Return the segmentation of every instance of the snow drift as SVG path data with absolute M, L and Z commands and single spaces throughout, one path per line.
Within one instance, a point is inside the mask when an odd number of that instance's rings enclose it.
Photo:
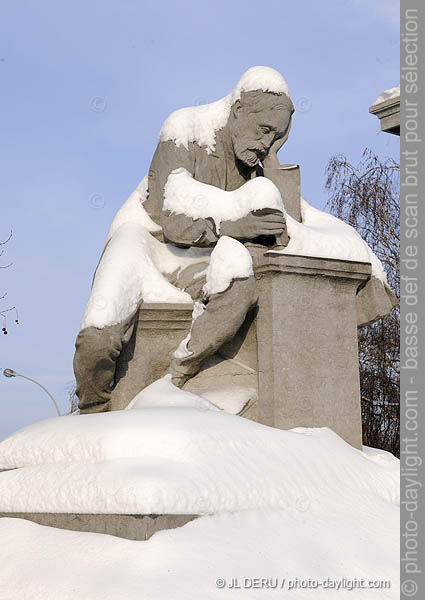
M 216 410 L 200 397 L 201 408 L 184 406 L 196 395 L 181 392 L 181 400 L 176 396 L 172 407 L 161 406 L 96 414 L 57 417 L 28 426 L 6 438 L 0 445 L 0 468 L 14 469 L 0 474 L 0 511 L 28 512 L 156 514 L 201 514 L 262 508 L 294 508 L 301 497 L 312 503 L 320 502 L 330 495 L 341 500 L 360 495 L 373 496 L 381 502 L 398 503 L 398 482 L 394 459 L 388 458 L 386 464 L 378 464 L 374 457 L 356 450 L 327 428 L 283 431 Z
M 254 600 L 286 597 L 289 583 L 308 579 L 318 581 L 390 581 L 390 589 L 340 589 L 336 598 L 395 600 L 398 596 L 398 460 L 386 452 L 354 449 L 328 429 L 278 430 L 212 409 L 206 403 L 195 409 L 196 399 L 182 391 L 174 396 L 169 407 L 165 397 L 145 398 L 150 407 L 111 413 L 62 417 L 46 420 L 16 432 L 0 444 L 1 466 L 19 467 L 0 474 L 0 511 L 23 511 L 157 513 L 196 513 L 204 515 L 179 529 L 159 532 L 146 542 L 136 542 L 105 535 L 57 530 L 18 519 L 0 518 L 0 598 L 27 600 L 117 600 L 158 600 L 219 599 L 225 597 Z M 336 589 L 292 587 L 290 598 L 326 600 Z M 258 577 L 279 579 L 280 589 L 248 587 L 229 590 L 231 579 L 241 582 Z

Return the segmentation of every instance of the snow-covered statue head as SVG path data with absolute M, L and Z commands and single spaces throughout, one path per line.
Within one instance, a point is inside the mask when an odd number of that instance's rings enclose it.
M 289 132 L 292 115 L 294 109 L 290 98 L 284 94 L 278 94 L 256 90 L 258 91 L 242 92 L 241 99 L 236 100 L 232 106 L 228 122 L 231 134 L 234 152 L 237 158 L 248 167 L 253 167 L 264 160 L 275 142 L 281 141 L 280 147 L 286 140 Z
M 234 152 L 238 160 L 248 167 L 253 167 L 264 160 L 275 143 L 276 151 L 281 147 L 288 137 L 294 107 L 290 98 L 287 84 L 281 74 L 269 67 L 259 66 L 250 69 L 244 73 L 230 94 L 219 100 L 210 104 L 181 109 L 171 114 L 164 123 L 159 136 L 160 141 L 174 141 L 176 145 L 183 145 L 186 149 L 190 143 L 195 143 L 206 148 L 208 154 L 216 150 L 216 133 L 227 126 L 230 133 Z

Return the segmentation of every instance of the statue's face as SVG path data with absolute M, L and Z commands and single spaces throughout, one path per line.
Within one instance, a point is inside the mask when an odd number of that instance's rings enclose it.
M 250 104 L 244 105 L 243 101 L 237 101 L 234 105 L 232 111 L 232 117 L 229 122 L 234 151 L 238 160 L 249 167 L 254 167 L 266 157 L 274 141 L 284 136 L 289 126 L 291 118 L 290 109 L 276 103 L 276 97 L 263 92 L 260 104 L 253 110 Z

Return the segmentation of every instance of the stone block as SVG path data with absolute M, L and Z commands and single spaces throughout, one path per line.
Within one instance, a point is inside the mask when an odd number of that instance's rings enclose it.
M 193 308 L 191 304 L 173 304 L 169 303 L 157 304 L 149 304 L 145 303 L 139 311 L 138 320 L 131 339 L 118 360 L 116 374 L 116 384 L 112 394 L 111 406 L 113 410 L 119 410 L 125 407 L 137 393 L 167 373 L 169 367 L 171 354 L 186 336 L 191 326 Z
M 41 525 L 53 527 L 67 530 L 108 534 L 127 539 L 140 541 L 149 539 L 152 535 L 158 531 L 180 527 L 195 519 L 199 515 L 143 515 L 109 514 L 35 513 L 7 513 L 0 513 L 0 518 L 4 517 L 25 519 Z
M 256 322 L 258 346 L 259 422 L 282 429 L 298 427 L 329 427 L 354 446 L 360 448 L 362 439 L 356 308 L 356 294 L 358 289 L 370 276 L 370 264 L 347 261 L 266 253 L 255 256 L 254 265 L 260 299 Z
M 277 168 L 265 169 L 266 176 L 276 185 L 280 192 L 284 203 L 285 208 L 287 213 L 298 222 L 302 222 L 301 211 L 301 198 L 300 169 L 299 165 L 295 164 L 284 164 L 286 165 L 281 165 Z
M 389 98 L 377 104 L 372 105 L 369 109 L 370 113 L 375 115 L 380 119 L 381 131 L 400 136 L 400 96 Z

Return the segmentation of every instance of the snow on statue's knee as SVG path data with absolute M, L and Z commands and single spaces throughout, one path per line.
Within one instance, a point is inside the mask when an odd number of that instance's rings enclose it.
M 207 296 L 225 291 L 231 284 L 234 279 L 253 277 L 253 269 L 252 260 L 249 252 L 243 244 L 236 240 L 227 236 L 223 236 L 218 242 L 211 255 L 210 263 L 207 269 L 206 276 L 206 283 L 202 289 Z

